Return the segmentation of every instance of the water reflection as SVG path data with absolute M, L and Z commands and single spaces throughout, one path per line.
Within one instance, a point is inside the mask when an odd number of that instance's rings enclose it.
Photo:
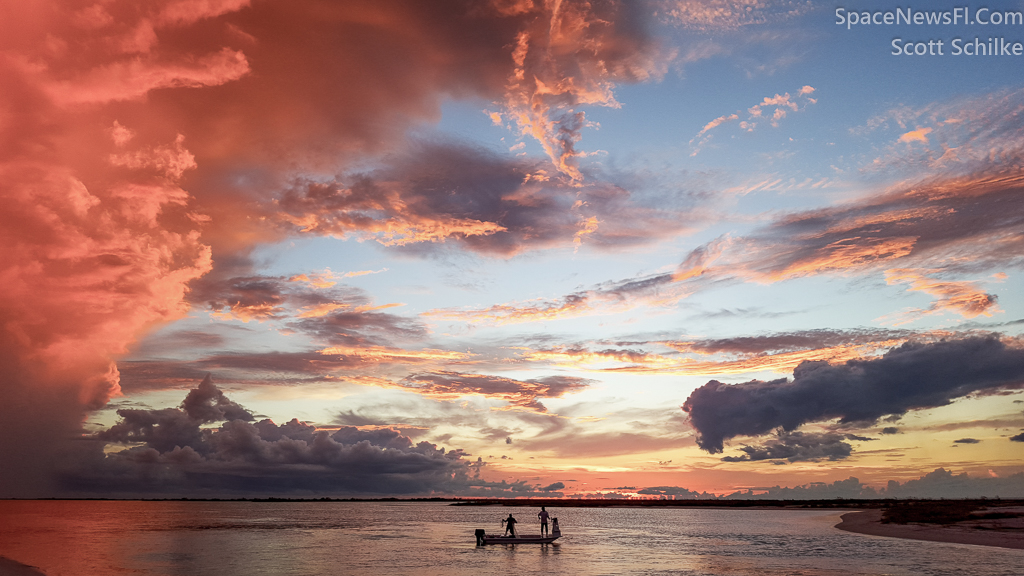
M 0 554 L 44 569 L 49 576 L 128 573 L 161 576 L 213 576 L 436 574 L 440 576 L 464 576 L 495 573 L 522 574 L 670 574 L 717 575 L 750 574 L 825 576 L 840 574 L 968 574 L 986 576 L 1020 574 L 1024 551 L 867 537 L 832 529 L 841 513 L 805 510 L 619 509 L 558 508 L 564 536 L 553 545 L 475 545 L 474 529 L 496 530 L 509 509 L 497 507 L 454 507 L 436 503 L 270 503 L 210 502 L 0 501 Z

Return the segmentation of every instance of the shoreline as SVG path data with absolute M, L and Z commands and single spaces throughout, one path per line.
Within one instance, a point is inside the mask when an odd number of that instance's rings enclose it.
M 948 525 L 911 523 L 905 524 L 885 524 L 881 522 L 882 510 L 872 510 L 849 512 L 841 515 L 841 522 L 834 527 L 849 532 L 872 536 L 998 547 L 1014 549 L 1024 549 L 1024 523 L 1001 520 L 975 520 Z
M 24 564 L 0 555 L 0 576 L 46 576 L 42 571 L 35 567 Z

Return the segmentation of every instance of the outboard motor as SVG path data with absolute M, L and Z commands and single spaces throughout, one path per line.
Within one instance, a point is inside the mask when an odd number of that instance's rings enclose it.
M 483 545 L 484 543 L 485 529 L 475 529 L 475 533 L 477 545 Z
M 557 518 L 552 518 L 552 526 L 551 535 L 556 537 L 560 537 L 560 529 L 559 524 Z

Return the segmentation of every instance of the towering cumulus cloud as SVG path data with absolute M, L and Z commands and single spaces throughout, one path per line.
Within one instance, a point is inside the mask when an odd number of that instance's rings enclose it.
M 568 183 L 579 177 L 574 144 L 584 123 L 580 105 L 613 105 L 612 83 L 657 76 L 660 56 L 630 5 L 613 2 L 442 2 L 183 0 L 77 2 L 0 0 L 0 248 L 0 418 L 10 430 L 35 432 L 0 437 L 0 496 L 44 494 L 58 453 L 71 448 L 86 414 L 119 393 L 118 357 L 147 330 L 180 317 L 218 285 L 254 273 L 248 256 L 257 245 L 294 234 L 381 235 L 394 243 L 438 241 L 450 237 L 479 243 L 479 251 L 512 254 L 548 216 L 535 209 L 497 223 L 498 210 L 465 210 L 402 198 L 420 192 L 406 182 L 386 182 L 378 202 L 316 204 L 314 194 L 296 202 L 288 192 L 350 172 L 353 162 L 403 149 L 406 130 L 420 122 L 437 120 L 443 97 L 477 97 L 497 104 L 527 136 L 538 139 L 548 151 L 547 167 Z M 566 213 L 556 219 L 565 242 L 572 243 L 582 220 L 568 197 L 546 201 Z M 518 180 L 538 167 L 524 161 Z M 395 170 L 394 175 L 414 182 L 419 176 Z M 464 154 L 437 155 L 457 163 Z M 506 203 L 528 206 L 527 199 Z
M 794 370 L 793 380 L 753 381 L 732 385 L 713 380 L 694 391 L 682 405 L 697 433 L 697 445 L 711 453 L 721 452 L 727 439 L 742 435 L 753 436 L 765 434 L 780 427 L 789 432 L 806 423 L 836 419 L 843 423 L 871 423 L 887 415 L 901 415 L 910 410 L 937 407 L 969 394 L 1022 386 L 1024 382 L 1024 350 L 1018 341 L 1005 342 L 993 337 L 973 337 L 927 344 L 907 343 L 876 359 L 858 359 L 835 365 L 823 361 L 803 362 Z M 747 452 L 751 460 L 757 455 Z
M 200 240 L 201 226 L 207 218 L 193 207 L 190 194 L 181 187 L 183 177 L 198 166 L 184 136 L 172 128 L 157 136 L 139 137 L 132 122 L 121 123 L 108 107 L 141 98 L 152 89 L 172 87 L 210 87 L 237 79 L 249 71 L 243 54 L 223 47 L 189 53 L 161 54 L 155 49 L 155 30 L 196 22 L 218 13 L 210 4 L 196 5 L 187 18 L 174 15 L 174 3 L 152 6 L 152 14 L 133 23 L 116 18 L 119 5 L 72 8 L 46 2 L 28 3 L 5 3 L 2 30 L 4 49 L 0 62 L 0 196 L 5 207 L 0 215 L 0 241 L 4 255 L 0 263 L 0 345 L 4 369 L 0 379 L 0 418 L 13 430 L 38 430 L 33 434 L 0 440 L 0 457 L 5 463 L 0 481 L 7 494 L 24 494 L 43 489 L 56 453 L 74 435 L 85 409 L 98 408 L 119 391 L 119 372 L 113 360 L 147 327 L 179 317 L 187 310 L 184 300 L 188 282 L 211 270 L 211 249 Z
M 121 409 L 119 423 L 85 441 L 93 446 L 132 444 L 136 446 L 105 455 L 96 449 L 84 465 L 80 462 L 61 476 L 66 489 L 76 493 L 133 494 L 181 494 L 284 493 L 309 492 L 339 494 L 362 492 L 385 493 L 414 493 L 445 492 L 488 484 L 471 479 L 469 463 L 460 450 L 448 451 L 426 442 L 415 444 L 395 430 L 384 429 L 365 431 L 346 426 L 330 433 L 294 419 L 280 426 L 268 419 L 255 422 L 252 413 L 226 397 L 207 377 L 198 387 L 190 391 L 180 407 L 153 410 Z M 200 427 L 220 422 L 218 429 Z

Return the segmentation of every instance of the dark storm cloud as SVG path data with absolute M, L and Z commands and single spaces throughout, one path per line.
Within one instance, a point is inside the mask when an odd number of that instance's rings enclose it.
M 686 499 L 766 500 L 861 499 L 904 498 L 1018 498 L 1024 496 L 1024 473 L 1017 473 L 1004 478 L 984 477 L 971 477 L 965 473 L 959 474 L 940 468 L 917 479 L 912 479 L 902 483 L 891 479 L 885 488 L 877 489 L 863 483 L 854 477 L 829 483 L 817 482 L 791 487 L 759 487 L 742 490 L 720 497 L 713 494 L 700 494 L 682 487 L 670 486 L 653 487 L 640 490 L 640 494 L 668 495 L 681 496 Z
M 1024 348 L 1008 345 L 994 336 L 965 338 L 927 344 L 907 343 L 876 359 L 854 360 L 835 365 L 824 362 L 802 362 L 794 371 L 793 380 L 755 381 L 731 385 L 712 380 L 692 393 L 682 405 L 697 433 L 698 446 L 712 453 L 722 452 L 724 440 L 741 435 L 757 436 L 779 427 L 791 432 L 804 423 L 838 418 L 841 423 L 872 423 L 885 416 L 903 414 L 910 410 L 941 406 L 969 394 L 1020 386 L 1024 378 Z
M 845 435 L 834 433 L 807 433 L 796 431 L 790 432 L 780 431 L 775 438 L 770 439 L 761 446 L 743 446 L 740 450 L 745 454 L 741 456 L 726 456 L 721 459 L 727 462 L 774 460 L 786 460 L 790 462 L 804 461 L 839 460 L 849 457 L 852 450 L 851 444 L 844 442 Z
M 117 410 L 120 420 L 109 429 L 99 432 L 95 437 L 105 442 L 128 443 L 143 443 L 161 452 L 171 451 L 176 447 L 198 446 L 202 444 L 204 434 L 199 425 L 228 420 L 253 421 L 253 415 L 235 402 L 231 401 L 213 384 L 208 374 L 198 387 L 190 390 L 180 407 L 156 410 L 130 409 Z
M 643 495 L 670 496 L 677 497 L 677 499 L 696 499 L 702 495 L 699 493 L 685 488 L 674 486 L 656 486 L 654 487 L 648 487 L 637 490 L 637 493 Z M 715 498 L 715 495 L 704 495 L 711 498 Z
M 541 491 L 546 492 L 550 492 L 562 490 L 565 488 L 565 484 L 562 482 L 555 482 L 547 486 L 540 488 Z
M 1021 433 L 1014 436 L 1010 437 L 1010 441 L 1017 442 L 1024 442 L 1024 432 Z
M 894 498 L 916 497 L 921 498 L 971 498 L 988 497 L 1017 498 L 1024 497 L 1024 473 L 1019 472 L 1005 477 L 970 477 L 967 473 L 955 474 L 951 471 L 940 468 L 917 479 L 908 480 L 902 484 L 893 480 L 889 481 L 887 487 L 879 492 L 883 497 Z
M 132 409 L 119 411 L 121 421 L 82 443 L 95 449 L 69 462 L 64 473 L 65 489 L 77 493 L 192 493 L 199 490 L 211 493 L 290 493 L 306 491 L 332 493 L 427 493 L 433 491 L 511 489 L 470 478 L 470 465 L 460 450 L 446 451 L 426 442 L 414 443 L 394 429 L 363 430 L 344 426 L 332 433 L 295 420 L 279 426 L 268 419 L 253 423 L 251 413 L 230 400 L 208 379 L 188 394 L 181 407 L 155 410 Z M 108 443 L 141 445 L 104 455 L 99 448 Z M 200 426 L 222 421 L 216 430 Z
M 249 421 L 255 420 L 253 415 L 248 411 L 238 404 L 228 399 L 213 383 L 211 378 L 208 374 L 197 388 L 190 390 L 181 405 L 181 410 L 191 419 L 203 424 L 224 421 L 238 420 Z
M 897 427 L 885 427 L 881 430 L 881 434 L 886 435 L 891 435 L 899 433 L 899 428 Z

